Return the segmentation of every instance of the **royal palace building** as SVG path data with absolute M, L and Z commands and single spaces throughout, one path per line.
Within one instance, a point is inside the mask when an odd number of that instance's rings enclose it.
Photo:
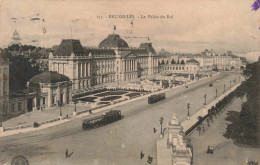
M 92 86 L 104 83 L 126 81 L 138 78 L 142 76 L 150 75 L 158 73 L 158 59 L 159 57 L 156 52 L 152 46 L 152 43 L 141 43 L 139 48 L 135 48 L 129 47 L 128 43 L 124 40 L 117 34 L 112 34 L 98 44 L 98 47 L 83 47 L 79 40 L 68 39 L 62 41 L 58 49 L 54 53 L 50 53 L 49 58 L 49 70 L 58 72 L 59 74 L 63 74 L 70 78 L 72 82 L 72 86 L 73 90 L 83 90 Z

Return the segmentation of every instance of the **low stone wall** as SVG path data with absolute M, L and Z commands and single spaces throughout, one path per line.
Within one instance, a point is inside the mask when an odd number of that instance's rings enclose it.
M 4 132 L 5 131 L 17 130 L 31 127 L 34 127 L 34 124 L 27 124 L 25 125 L 18 126 L 12 127 L 8 127 L 4 128 Z M 56 119 L 47 120 L 42 122 L 37 122 L 39 125 L 40 126 L 44 124 L 52 123 L 57 121 L 61 119 L 57 118 L 54 118 Z

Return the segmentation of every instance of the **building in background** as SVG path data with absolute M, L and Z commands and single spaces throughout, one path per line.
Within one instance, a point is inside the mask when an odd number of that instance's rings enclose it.
M 13 33 L 12 40 L 9 45 L 15 45 L 13 44 L 17 45 L 21 45 L 21 39 L 18 32 L 15 30 Z
M 176 64 L 183 66 L 188 60 L 194 59 L 199 62 L 200 72 L 201 73 L 207 75 L 211 75 L 213 70 L 222 70 L 226 71 L 231 70 L 238 70 L 242 69 L 245 65 L 246 64 L 242 61 L 244 60 L 245 61 L 246 60 L 235 55 L 233 55 L 231 51 L 228 51 L 227 54 L 217 54 L 212 50 L 210 50 L 210 51 L 206 49 L 205 51 L 200 54 L 188 54 L 168 53 L 159 53 L 159 62 L 160 68 L 165 68 L 167 65 Z M 183 71 L 184 73 L 184 68 Z

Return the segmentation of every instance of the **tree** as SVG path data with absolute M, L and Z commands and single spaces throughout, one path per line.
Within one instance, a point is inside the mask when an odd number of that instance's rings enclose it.
M 198 116 L 197 118 L 198 120 L 198 122 L 200 125 L 203 121 L 203 117 L 202 116 Z
M 197 128 L 198 133 L 199 131 L 199 137 L 200 135 L 201 130 L 201 126 L 200 124 Z
M 206 119 L 208 127 L 210 126 L 210 119 L 208 117 L 207 120 Z
M 174 59 L 172 59 L 171 64 L 175 64 L 176 63 Z
M 180 63 L 179 58 L 177 64 L 179 64 Z
M 180 64 L 185 64 L 184 60 L 182 59 Z
M 212 113 L 209 117 L 209 118 L 213 124 L 214 120 L 213 122 L 213 117 Z
M 23 56 L 10 56 L 9 59 L 10 63 L 11 63 L 9 67 L 9 76 L 10 74 L 9 80 L 10 90 L 20 90 L 24 89 L 28 81 L 34 76 L 40 73 L 39 68 L 39 67 L 34 60 L 30 61 L 28 58 L 24 58 Z
M 161 63 L 163 66 L 165 63 L 163 59 Z

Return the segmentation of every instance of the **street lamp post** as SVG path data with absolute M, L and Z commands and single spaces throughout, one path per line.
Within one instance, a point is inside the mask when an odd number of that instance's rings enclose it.
M 159 121 L 160 121 L 161 129 L 161 136 L 163 134 L 162 129 L 163 120 L 164 120 L 162 116 Z
M 188 115 L 187 118 L 188 119 L 190 119 L 190 110 L 189 112 L 190 108 L 190 103 L 187 103 L 188 114 L 186 115 Z
M 230 79 L 230 89 L 231 87 L 231 83 L 232 83 Z
M 206 107 L 206 101 L 207 95 L 205 93 L 204 97 L 205 101 L 204 104 Z
M 60 110 L 60 119 L 62 116 L 62 112 L 61 105 L 60 101 L 58 101 L 58 105 Z
M 75 100 L 74 98 L 73 102 L 75 107 L 74 110 L 73 115 L 76 116 L 77 115 L 77 111 L 76 104 L 78 103 L 76 98 Z
M 217 92 L 217 87 L 216 90 L 216 99 L 218 97 Z
M 225 83 L 224 86 L 224 92 L 222 93 L 225 93 Z
M 2 110 L 0 110 L 0 132 L 3 132 L 2 128 L 3 130 L 2 125 Z

